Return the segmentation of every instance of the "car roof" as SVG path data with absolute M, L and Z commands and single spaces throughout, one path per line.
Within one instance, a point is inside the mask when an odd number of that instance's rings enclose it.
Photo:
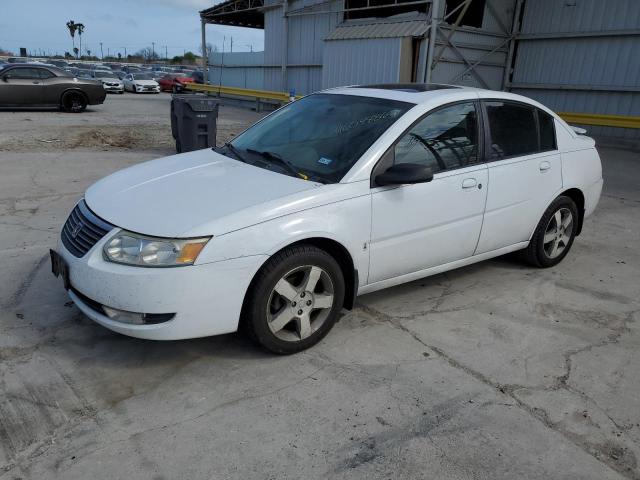
M 416 105 L 440 99 L 449 102 L 452 98 L 457 99 L 471 98 L 500 99 L 518 101 L 541 107 L 549 112 L 549 109 L 529 98 L 509 92 L 497 91 L 465 86 L 440 84 L 429 84 L 405 83 L 403 84 L 390 84 L 358 85 L 328 89 L 317 93 L 324 93 L 363 96 L 393 100 L 416 104 Z

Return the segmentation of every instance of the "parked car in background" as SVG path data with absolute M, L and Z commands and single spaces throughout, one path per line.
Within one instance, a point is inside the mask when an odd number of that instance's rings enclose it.
M 169 91 L 175 93 L 179 93 L 184 91 L 185 85 L 194 82 L 193 78 L 181 74 L 173 73 L 169 73 L 171 74 L 166 74 L 159 79 L 158 82 L 162 91 Z
M 118 93 L 120 94 L 124 93 L 124 85 L 122 81 L 111 71 L 107 72 L 101 70 L 97 70 L 92 73 L 93 78 L 101 81 L 105 90 L 108 92 Z
M 190 74 L 190 76 L 193 80 L 194 83 L 199 84 L 204 84 L 204 76 L 202 71 L 196 70 Z
M 73 76 L 76 77 L 79 75 L 80 71 L 80 70 L 75 67 L 67 67 L 63 69 L 63 70 Z
M 79 79 L 59 68 L 29 64 L 10 64 L 0 70 L 0 107 L 59 107 L 68 112 L 81 112 L 89 105 L 95 105 L 104 103 L 106 93 L 101 82 L 89 79 Z
M 68 65 L 68 62 L 64 60 L 57 59 L 53 59 L 48 62 L 51 64 L 59 68 L 65 69 Z
M 140 67 L 129 65 L 125 65 L 120 69 L 127 74 L 137 72 L 142 72 L 142 70 Z
M 599 201 L 603 183 L 601 162 L 593 140 L 568 125 L 558 115 L 538 102 L 510 93 L 444 85 L 403 84 L 337 88 L 309 95 L 270 114 L 220 149 L 205 149 L 139 164 L 105 178 L 90 187 L 65 223 L 51 263 L 81 312 L 107 328 L 134 337 L 161 340 L 190 338 L 233 332 L 241 326 L 257 342 L 275 353 L 293 353 L 314 345 L 330 331 L 343 308 L 353 308 L 356 296 L 517 251 L 534 267 L 553 267 L 563 260 Z
M 125 90 L 134 93 L 160 93 L 160 85 L 153 78 L 152 74 L 148 73 L 135 72 L 126 75 L 123 80 Z

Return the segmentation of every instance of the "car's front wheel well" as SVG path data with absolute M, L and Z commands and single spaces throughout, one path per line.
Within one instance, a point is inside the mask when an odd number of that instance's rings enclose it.
M 566 196 L 572 199 L 576 205 L 578 212 L 578 222 L 576 235 L 580 234 L 582 229 L 584 217 L 585 209 L 585 198 L 583 192 L 577 188 L 572 188 L 565 191 L 560 194 L 562 196 Z
M 353 260 L 348 250 L 341 244 L 334 240 L 322 237 L 314 237 L 294 243 L 293 245 L 302 244 L 309 244 L 327 252 L 337 261 L 341 268 L 344 277 L 345 285 L 345 289 L 344 308 L 351 310 L 354 306 L 357 294 L 358 282 L 358 273 L 354 266 Z
M 86 93 L 81 90 L 77 89 L 69 89 L 64 91 L 60 97 L 60 103 L 62 104 L 64 101 L 65 97 L 69 96 L 67 95 L 77 94 L 81 96 L 88 102 L 88 97 Z
M 358 273 L 354 266 L 353 260 L 348 250 L 341 244 L 334 240 L 322 237 L 312 237 L 295 242 L 284 247 L 273 254 L 275 255 L 283 250 L 296 246 L 303 245 L 310 245 L 320 249 L 326 252 L 336 260 L 340 267 L 344 278 L 345 288 L 345 294 L 343 307 L 350 310 L 354 307 L 358 284 Z M 256 272 L 250 284 L 249 289 L 253 288 L 257 276 L 262 268 Z M 248 296 L 248 294 L 245 294 L 245 303 Z

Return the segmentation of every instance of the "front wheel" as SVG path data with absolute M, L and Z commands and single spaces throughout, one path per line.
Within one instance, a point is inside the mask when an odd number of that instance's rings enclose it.
M 289 354 L 298 352 L 308 348 L 320 341 L 331 329 L 336 322 L 344 301 L 345 287 L 342 271 L 335 259 L 326 252 L 311 245 L 298 245 L 286 249 L 276 254 L 266 262 L 250 286 L 243 310 L 242 325 L 252 339 L 268 350 L 278 354 Z
M 576 235 L 578 226 L 578 211 L 575 203 L 571 198 L 564 196 L 558 196 L 546 210 L 538 224 L 529 245 L 524 251 L 525 259 L 531 264 L 537 267 L 544 268 L 555 266 L 568 254 Z
M 73 113 L 77 113 L 81 112 L 85 110 L 87 105 L 87 99 L 82 93 L 78 92 L 68 92 L 62 97 L 61 105 L 64 111 Z

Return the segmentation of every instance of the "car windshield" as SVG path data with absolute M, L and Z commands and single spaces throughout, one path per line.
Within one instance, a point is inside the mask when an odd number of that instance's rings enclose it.
M 153 80 L 153 75 L 149 73 L 133 73 L 132 75 L 135 80 Z
M 231 148 L 237 153 L 243 154 L 241 159 L 261 166 L 265 162 L 270 166 L 275 166 L 288 173 L 295 171 L 301 177 L 315 178 L 326 183 L 337 183 L 373 143 L 414 104 L 386 99 L 359 96 L 328 94 L 313 94 L 286 106 L 267 117 L 231 141 Z

